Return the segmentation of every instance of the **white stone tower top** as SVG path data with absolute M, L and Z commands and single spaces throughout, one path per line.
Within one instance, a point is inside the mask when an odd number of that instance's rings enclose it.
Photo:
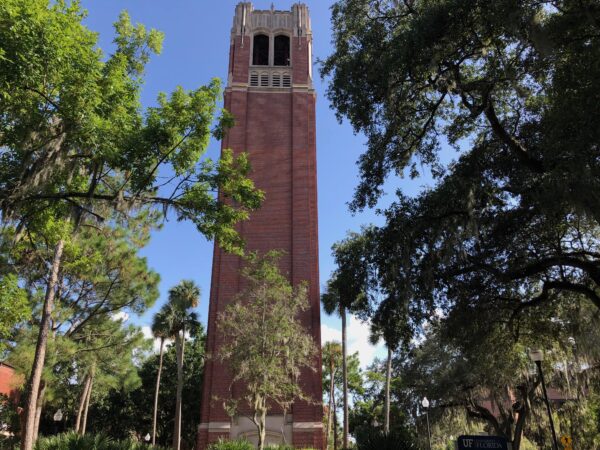
M 232 30 L 232 35 L 237 36 L 249 36 L 257 31 L 262 30 L 270 32 L 282 31 L 286 31 L 295 37 L 307 37 L 312 35 L 311 22 L 310 20 L 309 9 L 305 4 L 301 3 L 294 4 L 291 10 L 276 10 L 273 5 L 270 10 L 255 10 L 251 2 L 242 2 L 237 5 Z

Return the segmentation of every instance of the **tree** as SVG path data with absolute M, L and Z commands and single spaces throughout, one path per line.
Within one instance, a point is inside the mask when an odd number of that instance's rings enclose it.
M 401 309 L 397 307 L 392 298 L 388 298 L 380 304 L 371 321 L 371 332 L 370 339 L 371 343 L 376 344 L 379 340 L 383 338 L 387 349 L 386 371 L 385 384 L 385 401 L 384 424 L 383 433 L 388 434 L 390 430 L 391 396 L 392 364 L 393 354 L 404 341 L 407 334 L 405 320 L 406 315 L 401 313 Z
M 338 269 L 333 273 L 321 298 L 324 309 L 327 314 L 338 312 L 342 320 L 342 361 L 343 385 L 343 447 L 348 448 L 348 397 L 347 364 L 346 314 L 347 310 L 367 317 L 370 309 L 369 295 L 373 278 L 371 265 L 365 257 L 371 254 L 364 250 L 368 244 L 363 235 L 356 233 L 350 233 L 346 239 L 332 246 L 332 253 Z
M 341 345 L 336 342 L 326 342 L 323 346 L 322 352 L 323 358 L 323 368 L 324 392 L 328 392 L 329 400 L 327 413 L 325 438 L 327 443 L 329 442 L 330 434 L 332 427 L 335 399 L 335 380 L 339 366 L 339 361 L 341 360 L 342 350 Z M 337 448 L 336 443 L 334 439 L 334 448 Z
M 0 146 L 4 149 L 0 158 L 0 208 L 3 222 L 16 224 L 18 238 L 41 229 L 50 221 L 61 224 L 59 232 L 47 237 L 55 248 L 48 271 L 46 292 L 37 348 L 29 382 L 23 450 L 32 450 L 34 434 L 34 417 L 46 352 L 50 319 L 53 310 L 63 251 L 70 235 L 79 231 L 84 221 L 105 221 L 102 208 L 125 214 L 150 209 L 166 215 L 170 209 L 179 220 L 190 220 L 209 238 L 215 237 L 225 249 L 241 252 L 241 243 L 234 224 L 248 217 L 248 211 L 258 206 L 262 197 L 247 177 L 249 166 L 246 156 L 235 157 L 226 150 L 218 163 L 201 159 L 208 142 L 220 89 L 217 81 L 193 91 L 177 88 L 171 96 L 160 94 L 157 106 L 143 111 L 139 103 L 144 68 L 151 54 L 160 52 L 162 36 L 159 32 L 132 25 L 125 12 L 116 24 L 116 51 L 106 58 L 96 47 L 97 36 L 82 25 L 83 16 L 79 4 L 44 0 L 8 0 L 0 5 L 0 20 L 4 25 L 0 33 L 2 65 L 0 69 Z M 225 113 L 213 133 L 220 139 L 232 119 Z M 159 171 L 170 178 L 166 183 L 158 178 Z
M 26 291 L 18 287 L 18 279 L 13 273 L 0 277 L 0 356 L 6 349 L 5 341 L 10 338 L 16 325 L 20 322 L 24 321 L 27 316 L 30 312 L 29 305 L 27 299 Z
M 328 393 L 328 401 L 329 405 L 328 412 L 326 434 L 326 439 L 328 443 L 332 427 L 334 431 L 333 448 L 338 449 L 337 428 L 337 419 L 336 421 L 339 392 L 343 393 L 344 383 L 343 373 L 340 369 L 343 365 L 342 351 L 340 343 L 334 341 L 325 343 L 322 350 L 323 358 L 323 368 L 322 372 L 323 382 L 323 391 Z M 347 367 L 346 376 L 348 391 L 355 397 L 362 394 L 364 381 L 360 367 L 358 352 L 348 355 L 346 369 Z
M 156 430 L 157 424 L 158 404 L 163 363 L 164 348 L 165 340 L 171 337 L 171 326 L 168 315 L 165 311 L 161 310 L 153 317 L 153 321 L 151 327 L 153 337 L 160 340 L 158 368 L 156 379 L 156 384 L 154 400 L 154 405 L 152 427 L 152 445 L 156 445 Z
M 325 62 L 322 74 L 333 76 L 328 95 L 340 116 L 347 117 L 356 129 L 368 135 L 368 151 L 360 158 L 361 180 L 352 206 L 356 210 L 376 204 L 388 175 L 402 175 L 409 166 L 416 177 L 419 160 L 432 172 L 439 184 L 413 199 L 400 194 L 397 202 L 387 209 L 380 250 L 393 259 L 389 262 L 402 289 L 401 307 L 408 303 L 413 326 L 437 308 L 455 302 L 486 303 L 486 307 L 511 308 L 517 312 L 541 304 L 551 307 L 564 291 L 581 294 L 598 307 L 600 303 L 597 293 L 600 263 L 598 259 L 598 197 L 589 198 L 587 192 L 596 192 L 600 165 L 597 157 L 599 109 L 595 100 L 598 95 L 598 68 L 594 62 L 600 51 L 597 29 L 600 13 L 595 2 L 496 2 L 492 5 L 478 1 L 402 2 L 365 0 L 341 0 L 333 8 L 335 51 Z M 462 153 L 458 161 L 447 162 L 439 155 L 445 141 Z M 575 130 L 590 130 L 579 135 Z
M 171 326 L 171 336 L 175 336 L 175 342 L 177 353 L 177 386 L 175 420 L 175 426 L 173 438 L 173 449 L 179 450 L 181 443 L 181 424 L 182 420 L 181 413 L 183 381 L 183 369 L 185 345 L 185 336 L 186 330 L 195 327 L 198 321 L 195 313 L 191 313 L 189 310 L 198 306 L 200 298 L 200 289 L 192 280 L 184 280 L 169 290 L 169 302 L 164 311 Z
M 140 384 L 132 386 L 126 385 L 114 386 L 103 395 L 99 395 L 94 405 L 90 405 L 89 422 L 90 432 L 108 435 L 116 439 L 126 439 L 133 436 L 138 440 L 142 440 L 147 433 L 151 433 L 153 422 L 153 405 L 160 354 L 151 352 L 142 354 L 137 369 Z M 186 450 L 192 449 L 194 445 L 199 421 L 203 374 L 205 358 L 205 333 L 201 323 L 188 328 L 185 353 L 182 404 L 182 415 L 186 420 L 182 421 L 181 434 L 181 447 Z M 178 364 L 176 346 L 169 341 L 165 346 L 157 422 L 157 431 L 156 440 L 157 444 L 166 448 L 172 446 L 175 420 Z M 52 419 L 49 415 L 47 425 L 52 425 Z
M 88 340 L 89 331 L 113 326 L 115 314 L 122 312 L 137 313 L 142 312 L 153 303 L 158 295 L 158 276 L 149 269 L 145 259 L 138 256 L 137 251 L 147 243 L 155 219 L 141 215 L 122 225 L 85 227 L 68 241 L 64 249 L 60 274 L 57 284 L 56 301 L 49 327 L 48 350 L 37 400 L 33 437 L 37 437 L 37 429 L 46 393 L 52 394 L 56 379 L 54 375 L 67 367 L 72 366 L 78 352 L 89 352 L 83 342 Z M 27 241 L 19 243 L 11 250 L 13 267 L 18 270 L 34 304 L 40 304 L 36 300 L 44 291 L 46 268 L 44 255 L 52 252 L 51 244 L 37 234 L 29 233 Z M 12 361 L 16 353 L 29 354 L 31 342 L 31 329 L 25 326 L 24 335 L 18 337 L 16 347 L 10 356 Z M 20 371 L 25 375 L 33 363 L 34 357 L 26 360 L 26 365 L 18 364 Z M 38 325 L 39 311 L 34 309 L 31 325 Z M 80 418 L 86 410 L 84 401 L 80 409 Z M 74 373 L 72 377 L 77 380 L 80 374 Z M 101 366 L 98 375 L 103 376 Z M 127 340 L 124 336 L 123 350 Z M 94 365 L 85 365 L 89 370 Z M 104 348 L 104 343 L 96 347 Z M 81 375 L 82 383 L 86 376 Z
M 277 267 L 279 256 L 278 252 L 270 252 L 261 257 L 252 253 L 247 259 L 242 274 L 248 285 L 218 317 L 217 327 L 224 341 L 219 358 L 226 363 L 233 376 L 233 383 L 240 382 L 243 386 L 244 394 L 239 399 L 224 399 L 228 411 L 233 415 L 240 412 L 240 404 L 248 407 L 253 413 L 251 419 L 257 428 L 259 449 L 264 450 L 266 434 L 266 416 L 273 403 L 286 413 L 294 401 L 320 401 L 320 399 L 310 399 L 303 391 L 299 383 L 300 371 L 313 368 L 316 355 L 315 343 L 298 319 L 298 315 L 309 307 L 306 282 L 293 287 Z
M 82 435 L 87 434 L 89 406 L 93 405 L 92 396 L 95 391 L 98 397 L 106 395 L 106 391 L 117 386 L 126 386 L 130 388 L 140 383 L 134 363 L 134 356 L 136 352 L 144 349 L 144 338 L 140 329 L 133 326 L 126 327 L 121 321 L 109 320 L 97 321 L 73 338 L 80 348 L 76 352 L 72 361 L 77 369 L 77 375 L 83 388 L 81 393 L 75 427 L 75 431 Z
M 390 430 L 384 432 L 386 377 L 387 363 L 376 358 L 371 365 L 362 373 L 361 389 L 355 393 L 349 416 L 349 423 L 350 431 L 355 438 L 359 447 L 372 448 L 395 448 L 412 448 L 416 440 L 412 431 L 413 425 L 409 420 L 403 402 L 396 400 L 392 405 L 391 411 Z M 394 392 L 400 381 L 396 373 L 392 381 Z
M 347 316 L 345 303 L 343 302 L 338 289 L 338 280 L 335 273 L 334 273 L 328 283 L 326 290 L 321 294 L 321 299 L 325 312 L 330 315 L 337 311 L 342 321 L 342 347 L 341 345 L 342 379 L 343 413 L 343 436 L 342 440 L 344 449 L 348 447 L 348 395 L 347 372 L 347 328 L 346 324 Z M 335 400 L 333 404 L 335 405 Z

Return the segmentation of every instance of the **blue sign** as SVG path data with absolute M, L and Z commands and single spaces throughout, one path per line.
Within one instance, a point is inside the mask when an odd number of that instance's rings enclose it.
M 458 450 L 492 449 L 497 450 L 509 450 L 508 443 L 506 439 L 501 437 L 489 436 L 460 436 L 458 439 Z

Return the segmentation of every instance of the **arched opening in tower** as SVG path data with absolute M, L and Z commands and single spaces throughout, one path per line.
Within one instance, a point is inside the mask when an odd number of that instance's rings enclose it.
M 286 35 L 279 35 L 275 37 L 274 44 L 274 66 L 290 66 L 290 38 Z
M 259 34 L 254 36 L 253 49 L 253 65 L 269 65 L 269 37 L 263 34 Z

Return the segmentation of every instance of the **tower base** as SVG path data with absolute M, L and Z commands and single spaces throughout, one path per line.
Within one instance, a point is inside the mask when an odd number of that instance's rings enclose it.
M 293 415 L 284 416 L 280 415 L 267 416 L 266 445 L 286 444 L 291 445 L 298 449 L 310 448 L 319 450 L 323 448 L 323 424 L 319 422 L 293 422 Z M 205 450 L 209 444 L 224 440 L 246 439 L 254 445 L 258 445 L 258 434 L 256 426 L 248 417 L 240 416 L 234 418 L 229 422 L 213 422 L 199 425 L 197 450 Z

